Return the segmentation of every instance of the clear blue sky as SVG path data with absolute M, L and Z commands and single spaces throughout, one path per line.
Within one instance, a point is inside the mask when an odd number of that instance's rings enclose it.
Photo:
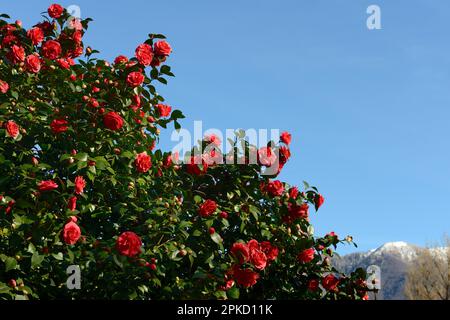
M 293 156 L 280 177 L 292 184 L 300 184 L 303 179 L 317 186 L 326 198 L 325 204 L 312 220 L 319 235 L 332 230 L 343 236 L 352 234 L 362 250 L 377 247 L 385 242 L 401 240 L 421 245 L 437 239 L 450 230 L 450 43 L 450 2 L 444 0 L 350 1 L 344 0 L 286 1 L 238 0 L 218 1 L 190 1 L 182 0 L 160 1 L 87 1 L 76 0 L 59 2 L 65 6 L 73 4 L 80 6 L 82 17 L 93 17 L 86 41 L 101 52 L 100 58 L 112 59 L 119 54 L 132 55 L 137 44 L 145 40 L 148 33 L 165 33 L 175 51 L 168 61 L 176 75 L 166 88 L 159 90 L 172 105 L 183 110 L 187 117 L 182 123 L 188 129 L 194 120 L 202 120 L 206 128 L 279 128 L 293 133 Z M 10 1 L 1 3 L 1 11 L 22 19 L 26 28 L 38 20 L 51 1 Z M 366 26 L 366 7 L 374 3 L 381 7 L 382 30 L 369 31 Z M 339 252 L 345 253 L 355 249 L 344 245 Z M 163 144 L 169 148 L 168 138 Z

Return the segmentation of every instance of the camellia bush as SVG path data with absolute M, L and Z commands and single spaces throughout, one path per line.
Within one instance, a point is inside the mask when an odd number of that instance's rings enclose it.
M 232 154 L 222 154 L 219 148 L 207 148 L 222 143 L 216 135 L 207 136 L 200 144 L 207 152 L 200 154 L 193 152 L 184 163 L 178 162 L 176 155 L 156 149 L 160 131 L 172 123 L 179 130 L 182 112 L 171 107 L 157 91 L 156 86 L 167 84 L 167 78 L 174 75 L 166 63 L 173 49 L 161 34 L 151 34 L 129 57 L 121 55 L 111 62 L 95 58 L 96 51 L 82 43 L 90 19 L 72 18 L 62 6 L 55 4 L 48 8 L 48 18 L 27 30 L 4 14 L 0 18 L 0 299 L 260 299 L 367 299 L 367 290 L 363 269 L 346 276 L 333 268 L 331 258 L 338 242 L 351 242 L 351 238 L 341 239 L 332 232 L 322 237 L 315 237 L 308 219 L 325 201 L 316 189 L 305 183 L 302 190 L 277 180 L 276 176 L 290 157 L 291 134 L 284 132 L 279 139 L 257 150 L 245 141 L 242 132 L 237 133 Z M 79 270 L 80 286 L 74 289 L 66 284 L 74 265 Z M 274 175 L 264 174 L 264 169 L 275 164 L 277 169 Z M 257 157 L 256 163 L 247 162 L 252 151 Z

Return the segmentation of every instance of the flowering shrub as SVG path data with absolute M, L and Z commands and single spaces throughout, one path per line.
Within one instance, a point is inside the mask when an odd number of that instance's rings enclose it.
M 173 49 L 161 34 L 150 34 L 148 39 L 137 47 L 132 57 L 118 56 L 113 63 L 92 57 L 97 52 L 84 45 L 83 40 L 90 19 L 79 20 L 72 18 L 62 6 L 52 5 L 48 10 L 49 18 L 25 31 L 19 20 L 9 24 L 7 14 L 0 17 L 0 299 L 64 298 L 167 299 L 217 298 L 363 299 L 366 294 L 365 275 L 362 269 L 346 276 L 331 267 L 330 259 L 337 244 L 344 241 L 333 233 L 316 238 L 308 219 L 312 207 L 319 208 L 325 200 L 315 188 L 305 184 L 304 191 L 263 174 L 263 168 L 278 162 L 278 173 L 289 159 L 291 135 L 285 131 L 278 142 L 260 148 L 256 153 L 259 163 L 240 162 L 253 148 L 238 135 L 234 144 L 244 146 L 233 164 L 217 164 L 230 156 L 213 149 L 204 154 L 192 155 L 185 165 L 180 165 L 170 153 L 156 149 L 160 130 L 172 122 L 177 130 L 182 112 L 171 107 L 156 91 L 157 84 L 166 84 L 172 72 L 166 63 Z M 70 290 L 66 285 L 67 267 L 78 264 L 81 272 L 81 289 Z M 220 145 L 220 140 L 214 136 L 207 136 L 203 145 Z

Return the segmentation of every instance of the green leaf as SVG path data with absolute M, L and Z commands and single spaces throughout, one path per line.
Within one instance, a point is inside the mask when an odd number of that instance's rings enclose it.
M 158 70 L 155 68 L 151 70 L 150 75 L 152 79 L 154 79 L 158 78 L 159 74 Z
M 33 268 L 33 269 L 39 266 L 40 266 L 43 261 L 45 257 L 44 255 L 40 255 L 36 252 L 32 254 L 31 261 L 31 268 Z
M 304 186 L 305 190 L 310 188 L 310 185 L 305 181 L 303 181 Z
M 90 172 L 95 175 L 96 173 L 96 166 L 89 166 L 88 171 L 89 172 Z
M 191 234 L 195 237 L 201 236 L 202 234 L 203 233 L 199 230 L 194 230 L 193 234 Z
M 254 206 L 250 205 L 249 208 L 249 209 L 251 213 L 255 219 L 257 222 L 258 220 L 258 216 L 259 210 Z
M 18 226 L 19 226 L 23 224 L 30 224 L 34 222 L 35 221 L 25 216 L 21 216 L 17 214 L 14 214 L 14 223 Z
M 182 112 L 183 111 L 178 110 L 174 110 L 171 115 L 172 120 L 173 119 L 176 119 L 185 118 L 185 117 Z
M 0 282 L 0 294 L 9 293 L 11 289 L 10 289 L 9 285 L 8 287 L 5 283 Z
M 210 236 L 213 241 L 218 244 L 222 244 L 223 240 L 220 235 L 216 232 L 210 235 Z
M 227 296 L 232 299 L 239 299 L 239 295 L 240 293 L 238 288 L 234 287 L 230 289 L 227 292 Z
M 166 79 L 161 77 L 160 76 L 157 80 L 162 83 L 165 84 L 167 84 L 168 83 Z
M 28 248 L 28 250 L 27 251 L 32 254 L 34 254 L 36 252 L 36 248 L 35 247 L 32 243 L 29 243 Z
M 63 253 L 61 252 L 56 253 L 58 254 L 53 253 L 52 256 L 57 260 L 61 260 L 59 261 L 63 260 Z
M 4 259 L 5 265 L 5 272 L 7 272 L 11 270 L 16 269 L 17 265 L 17 262 L 15 258 L 11 257 L 6 257 L 5 261 Z
M 74 255 L 72 251 L 71 250 L 67 250 L 68 256 L 69 256 L 69 260 L 72 264 L 74 260 Z
M 181 251 L 177 250 L 175 250 L 175 252 L 174 250 L 170 256 L 170 259 L 176 261 L 178 261 L 182 259 L 182 257 L 177 254 Z
M 93 183 L 95 180 L 95 173 L 94 175 L 91 171 L 87 171 L 86 173 L 89 180 L 91 180 Z
M 169 70 L 171 69 L 170 66 L 166 65 L 162 65 L 164 66 L 161 66 L 160 71 L 161 73 L 166 74 L 171 71 Z
M 121 156 L 126 158 L 130 158 L 134 157 L 134 154 L 132 152 L 128 151 L 125 151 L 120 154 Z
M 220 291 L 217 291 L 213 294 L 217 297 L 215 298 L 222 299 L 226 299 L 227 297 L 226 292 L 222 290 L 218 290 Z
M 211 265 L 213 260 L 215 256 L 214 257 L 214 253 L 213 253 L 205 260 L 205 264 L 206 263 L 210 265 Z
M 77 169 L 79 170 L 83 168 L 87 167 L 87 161 L 79 161 L 77 164 Z
M 174 126 L 175 130 L 179 131 L 180 128 L 181 130 L 181 126 L 179 122 L 175 120 L 174 122 Z
M 80 153 L 76 155 L 75 158 L 76 159 L 80 161 L 87 161 L 88 157 L 88 154 L 86 153 Z

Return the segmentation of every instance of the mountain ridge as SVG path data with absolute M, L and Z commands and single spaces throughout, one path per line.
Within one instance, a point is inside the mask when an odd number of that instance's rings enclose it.
M 366 270 L 370 266 L 377 265 L 381 271 L 381 289 L 377 295 L 377 299 L 392 300 L 405 300 L 404 291 L 407 270 L 416 257 L 420 250 L 432 250 L 434 254 L 445 254 L 445 248 L 438 247 L 432 248 L 425 248 L 402 241 L 396 241 L 394 242 L 388 242 L 375 249 L 372 249 L 367 251 L 350 253 L 333 259 L 333 264 L 340 270 L 346 273 L 350 273 L 353 270 L 360 267 Z

